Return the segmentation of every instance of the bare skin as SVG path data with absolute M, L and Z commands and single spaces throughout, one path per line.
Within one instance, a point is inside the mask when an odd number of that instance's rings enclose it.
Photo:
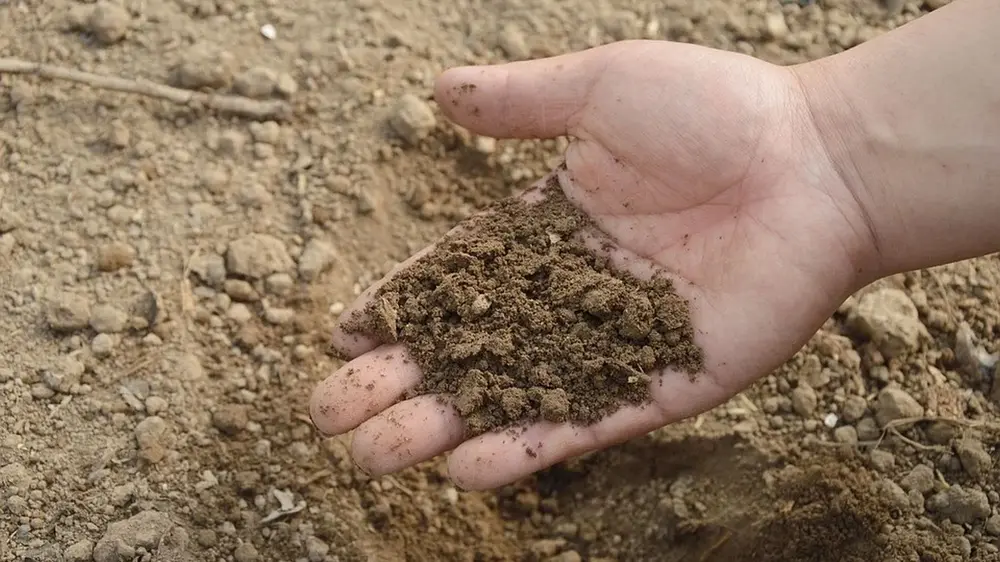
M 449 118 L 475 132 L 493 137 L 540 138 L 569 135 L 574 139 L 566 154 L 567 171 L 557 173 L 564 191 L 616 242 L 615 258 L 670 272 L 689 303 L 706 361 L 704 372 L 693 382 L 680 373 L 659 373 L 651 383 L 654 406 L 623 410 L 588 428 L 540 422 L 516 442 L 501 434 L 487 434 L 463 442 L 461 419 L 428 396 L 398 402 L 401 393 L 418 383 L 421 375 L 399 345 L 379 346 L 373 339 L 336 330 L 333 341 L 352 361 L 318 385 L 311 402 L 312 418 L 321 432 L 339 434 L 354 430 L 352 450 L 356 463 L 374 475 L 388 474 L 449 451 L 449 474 L 464 489 L 496 488 L 570 457 L 617 443 L 716 407 L 791 357 L 850 294 L 869 282 L 907 266 L 918 267 L 942 263 L 1000 245 L 1000 232 L 989 242 L 930 255 L 886 253 L 885 241 L 897 242 L 899 215 L 872 205 L 891 205 L 893 177 L 902 176 L 908 153 L 919 165 L 920 151 L 891 143 L 893 135 L 858 127 L 853 107 L 880 107 L 852 75 L 877 83 L 878 63 L 886 63 L 876 39 L 868 52 L 848 53 L 799 67 L 780 67 L 737 54 L 671 42 L 626 42 L 539 61 L 449 70 L 438 79 L 436 99 Z M 923 113 L 917 108 L 902 130 L 874 108 L 865 118 L 889 131 L 918 132 Z M 869 158 L 873 139 L 891 139 L 878 146 L 895 157 L 901 169 L 888 171 Z M 1000 12 L 985 0 L 964 0 L 970 21 L 988 11 L 996 27 Z M 980 151 L 986 167 L 1000 161 L 1000 126 L 995 129 L 992 145 L 984 141 Z M 918 55 L 908 78 L 916 85 L 928 80 Z M 936 29 L 931 20 L 910 37 L 914 48 Z M 964 35 L 959 8 L 939 18 Z M 343 317 L 363 307 L 374 286 L 353 304 Z M 844 79 L 843 89 L 829 88 L 830 75 Z M 886 84 L 877 96 L 893 96 L 891 84 Z M 952 40 L 938 25 L 938 42 Z M 534 455 L 525 455 L 526 443 L 535 444 Z M 882 50 L 896 49 L 890 36 Z

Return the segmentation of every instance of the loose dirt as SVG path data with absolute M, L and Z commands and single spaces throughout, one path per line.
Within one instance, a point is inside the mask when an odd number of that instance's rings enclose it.
M 311 389 L 343 363 L 325 353 L 335 318 L 370 284 L 463 219 L 541 178 L 562 160 L 567 138 L 536 142 L 478 137 L 447 122 L 431 100 L 434 76 L 447 67 L 553 55 L 623 39 L 672 39 L 736 51 L 781 64 L 797 63 L 845 50 L 939 7 L 946 1 L 819 0 L 798 2 L 717 0 L 598 1 L 200 0 L 82 2 L 9 0 L 0 15 L 0 55 L 88 72 L 290 105 L 289 119 L 261 122 L 169 101 L 22 74 L 0 74 L 0 498 L 0 561 L 391 561 L 698 562 L 760 560 L 991 561 L 1000 556 L 1000 386 L 995 363 L 1000 333 L 1000 269 L 995 256 L 889 278 L 849 299 L 796 356 L 738 396 L 705 414 L 602 452 L 571 460 L 494 492 L 460 492 L 450 485 L 443 458 L 376 480 L 354 468 L 346 438 L 324 439 L 310 425 L 307 408 Z M 611 327 L 589 318 L 588 329 Z
M 542 200 L 530 203 L 521 197 L 509 198 L 490 206 L 440 243 L 427 255 L 380 287 L 364 310 L 345 323 L 345 330 L 377 335 L 385 343 L 403 342 L 425 376 L 411 396 L 431 392 L 449 398 L 466 422 L 469 437 L 539 420 L 591 424 L 623 406 L 648 403 L 651 375 L 669 365 L 695 376 L 703 365 L 701 350 L 697 347 L 686 304 L 674 291 L 669 278 L 640 279 L 611 265 L 610 257 L 595 255 L 584 236 L 597 234 L 596 226 L 567 200 L 554 175 L 543 186 L 532 193 Z

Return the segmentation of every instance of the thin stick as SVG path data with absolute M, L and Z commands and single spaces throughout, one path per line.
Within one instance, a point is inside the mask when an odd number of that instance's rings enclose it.
M 95 88 L 142 95 L 165 100 L 188 106 L 200 105 L 216 111 L 233 114 L 258 120 L 287 120 L 292 114 L 291 106 L 286 102 L 279 100 L 257 100 L 235 95 L 215 95 L 144 81 L 129 80 L 118 77 L 100 75 L 61 67 L 9 58 L 0 58 L 0 73 L 21 74 L 32 74 L 46 79 L 65 80 L 83 84 Z

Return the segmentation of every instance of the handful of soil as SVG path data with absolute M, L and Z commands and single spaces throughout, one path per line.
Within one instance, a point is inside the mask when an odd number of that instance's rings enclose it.
M 650 373 L 670 365 L 694 375 L 703 365 L 702 351 L 695 345 L 686 301 L 674 293 L 671 280 L 659 277 L 646 281 L 614 268 L 606 258 L 595 256 L 576 235 L 594 224 L 568 201 L 554 176 L 541 190 L 544 200 L 533 204 L 517 198 L 502 200 L 474 218 L 412 266 L 400 272 L 376 292 L 364 311 L 344 324 L 347 331 L 372 334 L 385 343 L 403 342 L 424 374 L 421 384 L 408 395 L 439 394 L 451 401 L 466 422 L 468 437 L 542 419 L 588 425 L 626 405 L 638 405 L 650 400 Z

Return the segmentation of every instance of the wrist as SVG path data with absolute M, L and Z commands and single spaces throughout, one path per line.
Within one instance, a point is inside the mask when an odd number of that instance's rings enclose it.
M 790 68 L 801 89 L 812 124 L 837 178 L 854 201 L 870 232 L 870 244 L 862 252 L 869 268 L 858 275 L 861 284 L 895 273 L 932 267 L 1000 251 L 1000 203 L 995 180 L 1000 177 L 1000 122 L 996 118 L 1000 95 L 1000 76 L 994 60 L 998 44 L 995 28 L 1000 21 L 1000 3 L 990 0 L 965 0 L 954 3 L 847 51 Z
M 873 138 L 868 128 L 874 121 L 864 113 L 859 104 L 849 96 L 845 88 L 845 78 L 835 66 L 836 61 L 831 57 L 788 68 L 804 100 L 805 110 L 803 120 L 818 142 L 821 153 L 819 159 L 824 170 L 821 180 L 829 185 L 824 186 L 838 202 L 855 233 L 852 255 L 854 286 L 860 288 L 875 280 L 888 274 L 890 267 L 884 251 L 885 221 L 879 212 L 878 179 L 873 177 L 866 159 L 869 139 Z M 803 166 L 814 167 L 816 163 L 807 161 Z

